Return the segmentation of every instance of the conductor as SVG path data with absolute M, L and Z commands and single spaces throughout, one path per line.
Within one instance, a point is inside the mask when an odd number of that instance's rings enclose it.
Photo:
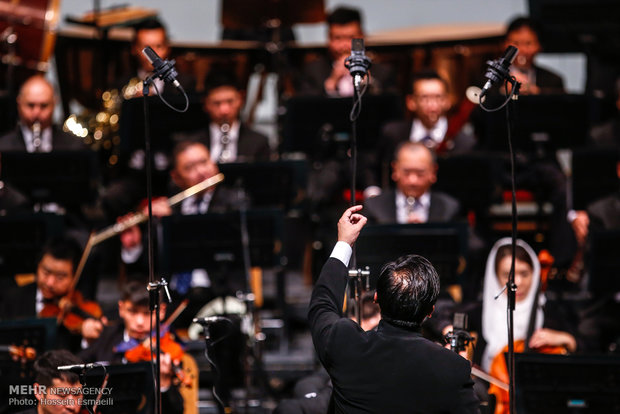
M 330 257 L 323 268 L 312 295 L 309 311 L 309 320 L 315 348 L 333 383 L 332 412 L 341 413 L 477 413 L 479 403 L 474 394 L 469 362 L 460 356 L 423 337 L 420 330 L 421 323 L 432 314 L 439 291 L 439 276 L 431 264 L 421 256 L 408 255 L 386 264 L 378 277 L 375 299 L 381 308 L 382 318 L 377 330 L 365 332 L 358 324 L 343 316 L 342 311 L 349 261 L 354 243 L 367 221 L 366 217 L 358 213 L 363 207 L 359 205 L 348 208 L 338 222 L 338 240 Z

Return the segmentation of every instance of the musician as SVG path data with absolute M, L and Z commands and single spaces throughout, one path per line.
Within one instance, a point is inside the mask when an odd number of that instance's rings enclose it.
M 542 50 L 539 38 L 539 31 L 536 23 L 528 17 L 515 17 L 508 25 L 505 36 L 504 43 L 504 49 L 511 45 L 515 46 L 519 51 L 510 69 L 510 74 L 515 77 L 517 81 L 521 83 L 520 93 L 536 95 L 541 94 L 561 94 L 565 93 L 563 80 L 561 76 L 549 70 L 536 65 L 534 61 L 536 57 Z
M 398 144 L 405 141 L 420 142 L 440 154 L 469 152 L 477 143 L 470 126 L 466 123 L 456 131 L 452 131 L 447 115 L 451 107 L 448 82 L 435 71 L 430 69 L 418 72 L 413 75 L 410 92 L 406 97 L 406 108 L 413 115 L 412 120 L 397 120 L 388 122 L 382 127 L 381 136 L 377 143 L 378 168 L 374 171 L 381 171 L 381 175 L 387 174 L 386 170 L 393 158 Z M 375 185 L 378 185 L 380 177 L 375 177 Z M 368 188 L 366 192 L 372 191 Z
M 392 178 L 396 185 L 396 189 L 389 189 L 378 196 L 367 199 L 364 204 L 366 214 L 370 222 L 379 224 L 406 223 L 443 222 L 458 220 L 460 211 L 460 204 L 457 200 L 446 194 L 431 190 L 432 185 L 436 182 L 437 167 L 434 152 L 423 144 L 405 141 L 397 148 L 396 158 L 392 163 Z
M 240 113 L 243 103 L 242 93 L 235 79 L 228 74 L 213 72 L 206 79 L 206 95 L 203 102 L 203 109 L 210 121 L 208 127 L 200 130 L 185 134 L 179 134 L 177 138 L 181 140 L 192 140 L 202 142 L 209 150 L 213 157 L 218 163 L 237 162 L 268 161 L 271 157 L 271 151 L 267 137 L 253 130 L 240 120 Z
M 4 320 L 41 317 L 48 314 L 47 310 L 60 306 L 61 300 L 71 293 L 71 287 L 80 255 L 80 248 L 74 240 L 66 237 L 51 238 L 44 246 L 37 261 L 37 267 L 33 282 L 22 285 L 15 284 L 5 291 L 0 306 L 0 318 Z M 105 317 L 100 319 L 80 313 L 84 320 L 75 327 L 60 325 L 57 332 L 57 348 L 65 348 L 76 351 L 98 337 L 107 321 Z M 94 303 L 89 303 L 89 308 L 91 304 L 100 312 L 99 306 Z M 57 317 L 58 312 L 49 316 Z M 79 307 L 79 303 L 74 305 Z
M 301 77 L 298 92 L 303 95 L 325 95 L 335 97 L 345 97 L 353 95 L 353 82 L 348 69 L 344 66 L 344 62 L 351 52 L 351 43 L 353 38 L 364 38 L 364 33 L 362 27 L 362 16 L 358 9 L 346 7 L 338 7 L 330 12 L 327 18 L 328 32 L 327 54 L 320 56 L 315 60 L 305 65 Z M 372 80 L 369 86 L 370 93 L 378 93 L 392 91 L 395 87 L 395 77 L 390 67 L 374 62 L 370 70 Z
M 332 379 L 334 389 L 333 396 L 335 412 L 412 412 L 452 412 L 457 413 L 478 412 L 478 402 L 473 392 L 470 365 L 465 359 L 422 337 L 420 330 L 422 322 L 431 315 L 439 292 L 439 277 L 430 263 L 424 258 L 414 255 L 405 256 L 385 265 L 377 283 L 376 300 L 381 309 L 382 319 L 376 331 L 364 332 L 360 326 L 342 315 L 344 295 L 348 276 L 347 268 L 354 243 L 368 219 L 359 213 L 361 206 L 355 206 L 346 210 L 338 222 L 338 241 L 322 270 L 312 295 L 308 316 L 314 344 L 320 360 Z
M 67 350 L 53 350 L 45 353 L 38 358 L 34 364 L 35 381 L 34 385 L 35 397 L 37 401 L 37 407 L 30 410 L 24 411 L 20 414 L 32 413 L 41 414 L 78 414 L 82 409 L 81 401 L 83 397 L 80 392 L 82 388 L 78 374 L 70 371 L 59 371 L 56 367 L 67 365 L 74 365 L 81 364 L 82 360 Z
M 185 190 L 219 173 L 218 166 L 211 157 L 208 149 L 203 143 L 194 141 L 182 141 L 177 144 L 173 152 L 173 167 L 170 174 L 171 179 L 174 185 L 173 193 Z M 210 212 L 224 212 L 237 209 L 243 197 L 238 192 L 218 186 L 187 198 L 174 207 L 170 207 L 166 199 L 158 198 L 153 201 L 153 215 L 161 217 L 176 214 L 188 215 L 203 214 Z M 172 275 L 170 281 L 172 292 L 182 298 L 189 295 L 191 301 L 188 309 L 177 322 L 181 325 L 191 322 L 186 315 L 194 315 L 212 295 L 212 281 L 205 269 L 196 269 L 192 272 Z M 134 226 L 121 234 L 121 257 L 125 267 L 131 273 L 142 275 L 148 274 L 147 262 L 146 241 L 140 227 Z M 216 286 L 225 290 L 228 294 L 228 286 Z
M 99 338 L 90 346 L 81 352 L 80 356 L 87 362 L 106 361 L 113 364 L 128 363 L 126 351 L 139 346 L 150 348 L 148 341 L 150 333 L 150 327 L 155 325 L 155 314 L 149 311 L 149 294 L 145 284 L 133 281 L 124 286 L 118 305 L 120 320 L 110 323 L 102 332 Z M 177 384 L 173 380 L 174 374 L 172 365 L 181 361 L 172 361 L 169 353 L 162 347 L 160 374 L 160 383 L 162 394 L 162 413 L 183 413 L 183 400 L 179 392 Z M 161 300 L 160 311 L 160 317 L 163 322 L 166 312 L 166 302 Z
M 26 80 L 21 87 L 16 99 L 18 112 L 18 123 L 15 129 L 0 138 L 0 151 L 50 152 L 54 150 L 84 150 L 85 146 L 75 137 L 54 126 L 52 118 L 57 100 L 52 84 L 41 75 L 34 75 Z
M 122 77 L 122 82 L 118 85 L 119 89 L 128 85 L 136 87 L 128 91 L 126 97 L 142 97 L 142 81 L 152 74 L 153 66 L 142 52 L 148 45 L 163 60 L 169 59 L 171 50 L 170 43 L 166 27 L 158 18 L 150 18 L 142 21 L 133 26 L 134 30 L 134 35 L 131 47 L 131 52 L 137 65 L 136 72 Z M 189 74 L 179 73 L 177 79 L 187 92 L 192 92 L 195 87 L 195 81 Z M 173 85 L 167 84 L 162 80 L 157 78 L 154 83 L 160 93 L 168 94 L 171 93 L 178 93 Z M 154 87 L 151 87 L 151 94 L 155 94 Z

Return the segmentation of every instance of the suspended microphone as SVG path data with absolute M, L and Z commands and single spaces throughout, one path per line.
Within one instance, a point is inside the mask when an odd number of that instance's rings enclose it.
M 345 66 L 349 71 L 351 75 L 354 79 L 354 83 L 356 87 L 360 85 L 362 78 L 368 74 L 368 70 L 371 66 L 371 60 L 365 55 L 364 40 L 359 38 L 352 39 L 351 55 L 345 59 Z
M 82 364 L 68 365 L 58 366 L 57 369 L 59 371 L 67 371 L 76 373 L 80 373 L 86 370 L 104 366 L 104 364 L 100 363 L 89 363 L 87 364 Z
M 487 61 L 488 68 L 485 77 L 487 80 L 481 91 L 479 96 L 482 98 L 492 86 L 505 80 L 510 77 L 510 73 L 509 69 L 511 65 L 518 53 L 518 49 L 510 44 L 500 59 L 493 61 Z
M 178 75 L 177 71 L 174 68 L 175 60 L 170 60 L 170 61 L 161 59 L 159 56 L 151 47 L 147 46 L 142 51 L 143 55 L 147 58 L 152 65 L 154 69 L 153 77 L 158 77 L 166 82 L 174 85 L 177 89 L 181 89 L 181 85 L 176 78 Z

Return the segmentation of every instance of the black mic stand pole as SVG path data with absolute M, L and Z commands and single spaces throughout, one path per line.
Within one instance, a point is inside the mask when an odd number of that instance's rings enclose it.
M 506 114 L 508 133 L 508 141 L 511 159 L 511 186 L 512 194 L 511 213 L 512 217 L 511 248 L 511 267 L 507 284 L 508 340 L 508 362 L 509 384 L 509 413 L 515 414 L 515 388 L 514 384 L 515 380 L 514 363 L 514 313 L 516 301 L 515 267 L 516 245 L 518 219 L 517 215 L 516 198 L 515 168 L 516 162 L 516 154 L 512 145 L 512 125 L 510 113 L 510 108 L 518 98 L 518 95 L 521 83 L 512 78 L 506 81 L 511 83 L 512 87 L 510 102 L 506 108 Z
M 154 413 L 161 414 L 161 366 L 160 351 L 161 347 L 160 340 L 160 289 L 163 287 L 167 295 L 168 301 L 171 302 L 166 280 L 162 277 L 160 281 L 155 281 L 154 268 L 153 224 L 152 205 L 152 163 L 151 144 L 149 126 L 148 100 L 150 85 L 153 81 L 153 77 L 149 77 L 143 81 L 144 132 L 145 130 L 145 163 L 148 209 L 147 235 L 148 247 L 148 258 L 149 280 L 148 286 L 150 311 L 155 313 L 155 349 L 154 351 L 156 355 L 155 366 L 156 403 Z M 151 340 L 153 335 L 151 331 Z
M 363 93 L 361 87 L 361 83 L 364 76 L 357 73 L 353 75 L 353 85 L 354 89 L 353 98 L 353 106 L 350 114 L 351 128 L 351 138 L 350 142 L 351 160 L 351 173 L 352 177 L 350 191 L 350 206 L 356 205 L 356 187 L 357 165 L 357 120 L 361 111 L 361 100 Z M 356 316 L 358 324 L 362 324 L 362 308 L 361 304 L 362 292 L 363 289 L 369 289 L 370 277 L 368 267 L 363 270 L 357 268 L 356 248 L 354 243 L 352 247 L 352 253 L 350 267 L 348 274 L 354 281 L 354 295 L 356 306 Z

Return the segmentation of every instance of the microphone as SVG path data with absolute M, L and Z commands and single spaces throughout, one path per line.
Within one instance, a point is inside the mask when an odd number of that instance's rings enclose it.
M 354 80 L 355 87 L 358 87 L 364 76 L 366 76 L 372 62 L 365 54 L 364 43 L 364 39 L 359 38 L 352 39 L 351 55 L 345 59 L 345 66 L 349 71 Z
M 228 318 L 221 316 L 212 316 L 210 317 L 199 318 L 195 318 L 194 317 L 193 322 L 204 326 L 208 326 L 216 323 L 225 321 L 231 323 L 233 322 Z
M 518 49 L 510 44 L 500 59 L 493 61 L 487 61 L 488 68 L 485 77 L 487 80 L 481 91 L 479 96 L 482 98 L 494 84 L 504 81 L 510 77 L 509 69 L 516 56 L 518 53 Z
M 151 47 L 147 46 L 142 51 L 143 55 L 147 58 L 152 65 L 154 69 L 153 77 L 158 77 L 166 82 L 174 85 L 177 89 L 181 89 L 181 85 L 176 78 L 178 75 L 177 71 L 174 68 L 175 60 L 162 60 L 159 56 Z
M 67 371 L 76 373 L 80 373 L 83 371 L 103 366 L 103 364 L 99 363 L 89 363 L 87 364 L 82 364 L 68 365 L 58 366 L 57 369 L 59 371 Z

